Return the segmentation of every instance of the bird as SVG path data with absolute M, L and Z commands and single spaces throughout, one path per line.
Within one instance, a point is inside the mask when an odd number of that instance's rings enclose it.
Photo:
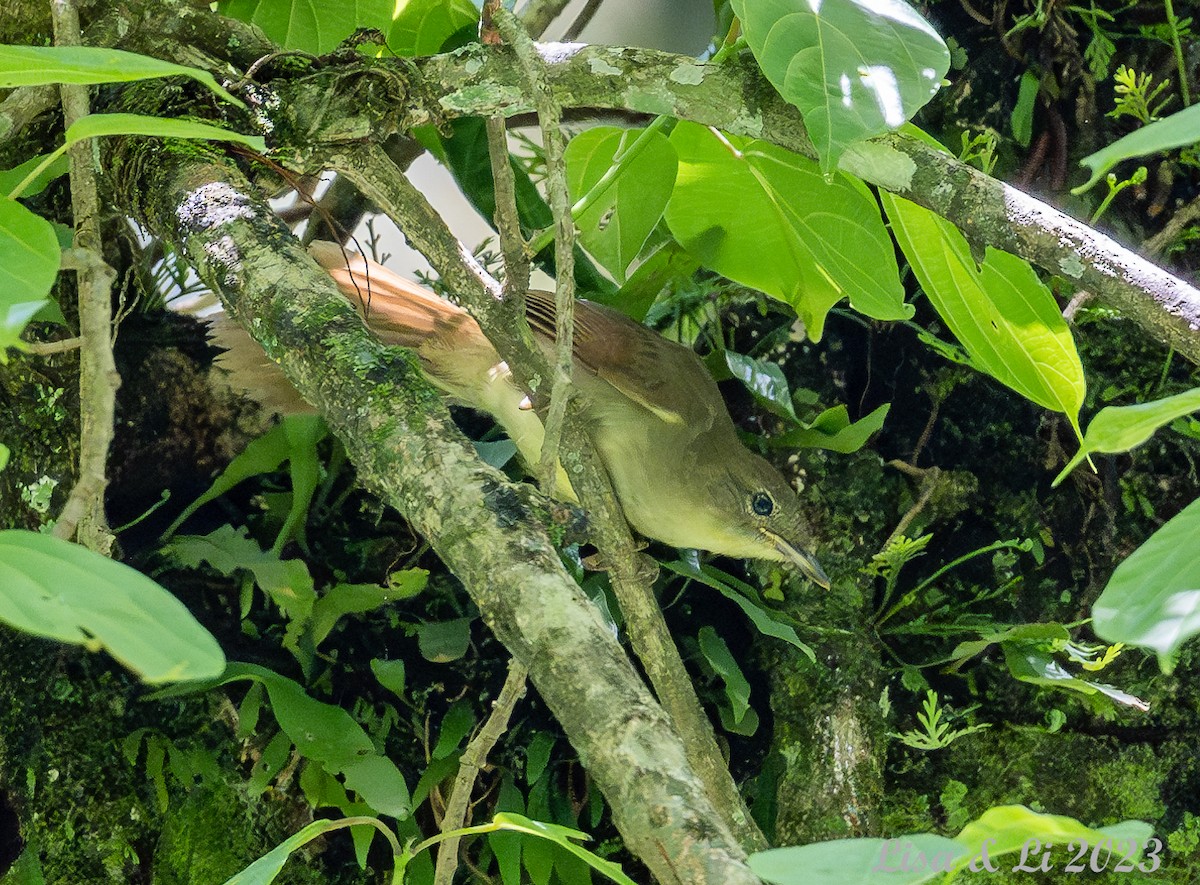
M 578 298 L 574 312 L 572 383 L 587 433 L 609 475 L 626 520 L 639 535 L 676 547 L 700 549 L 736 558 L 788 562 L 815 584 L 827 589 L 831 582 L 815 557 L 813 536 L 793 488 L 777 469 L 742 443 L 715 382 L 693 349 L 668 340 L 610 307 Z M 368 328 L 382 343 L 415 349 L 426 377 L 455 403 L 490 414 L 510 437 L 526 465 L 538 466 L 544 433 L 540 416 L 474 318 L 462 307 L 334 242 L 314 241 L 308 251 L 363 316 Z M 539 345 L 553 359 L 557 310 L 553 294 L 531 289 L 526 295 L 526 317 Z M 560 468 L 558 497 L 574 496 Z

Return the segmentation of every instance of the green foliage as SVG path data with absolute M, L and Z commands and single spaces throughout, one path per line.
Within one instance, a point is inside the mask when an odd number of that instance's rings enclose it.
M 656 129 L 631 130 L 597 126 L 579 134 L 569 142 L 564 155 L 570 193 L 577 202 L 572 210 L 583 246 L 621 283 L 625 283 L 627 270 L 660 220 L 674 186 L 678 162 L 671 142 Z
M 826 174 L 834 169 L 841 154 L 854 143 L 898 128 L 934 95 L 950 65 L 950 53 L 940 36 L 917 12 L 901 0 L 826 0 L 819 5 L 793 0 L 731 0 L 746 39 L 767 78 L 786 100 L 798 107 Z
M 59 270 L 59 244 L 50 224 L 14 200 L 0 198 L 0 252 L 6 256 L 0 267 L 0 362 L 7 362 L 7 347 L 19 346 L 20 334 L 30 320 L 49 303 L 48 295 Z
M 959 713 L 948 713 L 945 707 L 939 706 L 939 699 L 936 691 L 928 690 L 923 705 L 923 710 L 916 715 L 920 728 L 892 735 L 906 745 L 915 749 L 927 751 L 942 749 L 960 738 L 977 733 L 991 726 L 987 723 L 968 725 L 960 728 L 952 727 L 951 723 L 956 720 L 963 719 L 973 711 L 974 707 Z
M 1190 145 L 1200 141 L 1200 103 L 1189 107 L 1139 129 L 1079 161 L 1093 171 L 1086 183 L 1074 189 L 1071 193 L 1079 194 L 1091 188 L 1113 167 L 1124 160 Z
M 157 683 L 210 678 L 226 666 L 223 654 L 215 639 L 172 594 L 140 572 L 79 546 L 49 535 L 17 530 L 0 531 L 0 620 L 25 632 L 97 650 L 103 648 L 147 683 Z
M 1196 554 L 1196 543 L 1200 535 L 1200 499 L 1193 502 L 1161 528 L 1117 567 L 1104 590 L 1093 606 L 1094 630 L 1104 640 L 1143 647 L 1155 652 L 1164 671 L 1170 672 L 1180 645 L 1200 631 L 1200 561 Z
M 891 194 L 883 194 L 883 201 L 894 233 L 930 301 L 969 353 L 972 365 L 1041 406 L 1064 413 L 1078 434 L 1078 414 L 1083 402 L 1087 385 L 1072 336 L 1051 294 L 1026 261 L 989 247 L 982 266 L 978 266 L 963 235 L 951 224 L 923 208 Z
M 334 4 L 320 3 L 315 0 L 223 0 L 217 5 L 220 13 L 257 25 L 271 39 L 282 47 L 317 54 L 327 54 L 358 28 L 375 28 L 386 32 L 391 23 L 394 0 L 355 0 Z
M 863 185 L 837 172 L 827 180 L 813 162 L 762 141 L 729 135 L 692 123 L 680 122 L 670 137 L 679 157 L 679 174 L 665 217 L 674 237 L 701 262 L 731 279 L 770 294 L 795 308 L 813 341 L 820 339 L 828 309 L 847 296 L 854 308 L 876 319 L 905 319 L 913 313 L 904 303 L 892 248 L 875 203 Z
M 1093 453 L 1114 453 L 1130 451 L 1146 442 L 1159 428 L 1200 409 L 1200 387 L 1162 399 L 1128 406 L 1107 406 L 1097 413 L 1088 426 L 1078 451 L 1053 481 L 1054 486 L 1059 485 L 1073 469 Z
M 1145 125 L 1159 119 L 1160 113 L 1169 100 L 1170 96 L 1158 102 L 1159 95 L 1170 85 L 1167 80 L 1153 87 L 1153 75 L 1148 73 L 1140 73 L 1122 64 L 1114 75 L 1114 109 L 1108 113 L 1108 117 L 1117 118 L 1129 115 Z

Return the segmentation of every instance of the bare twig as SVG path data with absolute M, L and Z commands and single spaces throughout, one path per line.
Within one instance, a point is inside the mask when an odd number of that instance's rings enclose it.
M 1093 299 L 1094 295 L 1089 291 L 1085 289 L 1079 289 L 1072 297 L 1061 313 L 1067 323 L 1073 323 L 1078 312 L 1088 301 Z
M 48 356 L 68 352 L 82 347 L 83 340 L 79 336 L 55 341 L 41 342 L 24 342 L 21 349 L 32 355 L 39 356 Z
M 485 120 L 495 195 L 495 214 L 494 218 L 505 268 L 504 296 L 518 315 L 523 315 L 524 296 L 529 286 L 530 262 L 527 247 L 521 230 L 515 193 L 515 179 L 510 160 L 506 124 L 503 117 L 490 117 Z
M 468 744 L 461 757 L 458 771 L 441 824 L 441 832 L 446 833 L 463 827 L 477 776 L 486 763 L 487 756 L 505 731 L 516 703 L 524 696 L 528 670 L 514 659 L 510 659 L 506 680 L 488 718 L 478 733 Z M 438 847 L 434 885 L 450 885 L 457 865 L 460 836 L 449 836 Z
M 1141 250 L 1142 254 L 1152 258 L 1160 256 L 1179 236 L 1186 227 L 1200 218 L 1200 195 L 1175 212 L 1161 230 L 1145 241 Z
M 566 31 L 562 39 L 566 42 L 572 42 L 578 39 L 582 32 L 591 21 L 603 3 L 603 0 L 587 0 L 586 4 Z
M 79 543 L 107 555 L 114 541 L 104 514 L 107 456 L 114 432 L 115 396 L 120 380 L 113 357 L 111 340 L 112 328 L 111 290 L 116 274 L 103 260 L 99 220 L 100 212 L 91 142 L 83 142 L 72 147 L 68 152 L 76 249 L 89 251 L 94 258 L 79 268 L 77 282 L 82 345 L 80 369 L 81 435 L 79 477 L 55 525 L 53 534 L 62 538 L 77 537 Z M 81 45 L 78 11 L 74 0 L 53 0 L 51 7 L 57 45 Z M 60 89 L 66 127 L 90 112 L 87 86 L 62 84 Z
M 531 0 L 521 12 L 521 20 L 528 32 L 536 37 L 541 37 L 569 4 L 571 0 Z
M 544 422 L 545 432 L 540 456 L 539 475 L 544 489 L 552 492 L 557 476 L 558 455 L 568 400 L 572 394 L 571 375 L 573 367 L 574 303 L 574 259 L 575 231 L 563 159 L 564 143 L 561 127 L 562 110 L 549 84 L 544 64 L 536 45 L 511 13 L 501 9 L 495 13 L 495 23 L 501 35 L 514 49 L 535 98 L 546 159 L 548 201 L 554 217 L 556 252 L 556 361 L 548 411 Z

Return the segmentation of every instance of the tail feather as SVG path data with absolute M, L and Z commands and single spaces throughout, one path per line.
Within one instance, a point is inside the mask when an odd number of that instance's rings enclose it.
M 357 306 L 373 331 L 384 343 L 417 348 L 435 339 L 451 336 L 465 323 L 474 324 L 466 311 L 419 285 L 356 253 L 349 253 L 336 243 L 317 240 L 309 246 L 310 255 L 328 272 L 348 299 Z

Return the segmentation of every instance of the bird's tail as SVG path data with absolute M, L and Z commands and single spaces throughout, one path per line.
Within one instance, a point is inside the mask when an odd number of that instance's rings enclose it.
M 309 246 L 310 255 L 329 273 L 346 297 L 358 307 L 372 330 L 384 343 L 416 348 L 436 338 L 453 335 L 466 322 L 472 322 L 466 311 L 419 285 L 356 253 L 349 253 L 336 243 L 317 240 Z

